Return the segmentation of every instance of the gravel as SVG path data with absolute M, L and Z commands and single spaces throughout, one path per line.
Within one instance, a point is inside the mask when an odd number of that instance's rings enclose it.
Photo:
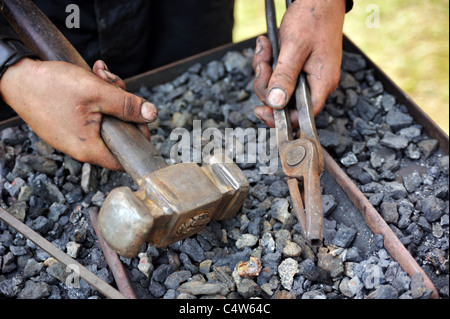
M 336 219 L 336 214 L 342 207 L 342 198 L 322 190 L 324 214 L 324 247 L 312 248 L 305 243 L 294 215 L 285 177 L 279 164 L 275 173 L 261 175 L 259 169 L 267 164 L 260 159 L 257 163 L 238 163 L 250 182 L 249 196 L 235 218 L 221 222 L 213 221 L 200 233 L 164 248 L 156 248 L 146 244 L 136 258 L 121 258 L 140 298 L 183 299 L 208 298 L 235 298 L 334 299 L 338 298 L 365 299 L 411 299 L 430 298 L 431 292 L 424 285 L 420 275 L 408 276 L 384 249 L 382 236 L 371 234 L 364 247 L 360 245 L 360 229 Z M 344 52 L 340 85 L 328 99 L 316 122 L 321 143 L 355 182 L 434 283 L 441 297 L 448 298 L 449 158 L 439 149 L 437 141 L 429 137 L 394 96 L 386 92 L 364 59 L 358 54 Z M 114 283 L 89 220 L 88 209 L 100 205 L 113 188 L 120 186 L 136 187 L 128 175 L 81 163 L 51 148 L 25 125 L 3 129 L 0 133 L 0 205 L 107 282 Z M 265 128 L 251 111 L 260 103 L 252 90 L 251 49 L 240 52 L 229 52 L 220 60 L 201 65 L 195 64 L 173 81 L 150 88 L 143 87 L 136 93 L 154 102 L 159 107 L 159 120 L 151 124 L 153 144 L 169 162 L 170 151 L 175 142 L 168 139 L 171 129 L 182 126 L 192 130 L 192 119 L 202 120 L 202 128 Z M 0 221 L 0 298 L 55 299 L 96 299 L 105 297 L 82 280 L 77 280 L 73 273 L 13 229 Z M 241 269 L 238 273 L 238 265 L 258 266 L 249 273 Z

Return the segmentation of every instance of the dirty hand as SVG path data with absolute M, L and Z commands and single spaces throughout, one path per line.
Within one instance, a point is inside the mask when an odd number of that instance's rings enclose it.
M 255 92 L 265 105 L 255 108 L 255 114 L 269 126 L 274 127 L 273 108 L 280 109 L 287 105 L 295 89 L 297 80 L 301 71 L 305 72 L 311 93 L 314 114 L 317 115 L 320 111 L 328 96 L 336 89 L 339 82 L 342 53 L 342 34 L 345 12 L 345 0 L 328 0 L 324 1 L 308 0 L 294 1 L 289 7 L 281 23 L 279 33 L 279 45 L 280 49 L 278 61 L 273 71 L 271 66 L 272 56 L 272 47 L 269 40 L 264 36 L 258 37 L 253 61 L 253 68 L 255 72 L 254 86 Z M 296 118 L 296 114 L 292 114 L 291 118 Z
M 109 115 L 125 121 L 137 123 L 139 127 L 146 137 L 150 138 L 147 123 L 156 119 L 157 111 L 154 105 L 143 99 L 124 90 L 125 86 L 123 81 L 109 72 L 105 64 L 101 61 L 97 61 L 93 67 L 93 73 L 72 64 L 56 61 L 48 61 L 44 62 L 25 58 L 7 69 L 0 81 L 0 94 L 4 101 L 13 108 L 16 112 L 30 127 L 34 132 L 54 148 L 69 155 L 75 159 L 80 161 L 102 166 L 112 170 L 122 170 L 121 165 L 105 145 L 100 135 L 101 124 L 103 115 Z

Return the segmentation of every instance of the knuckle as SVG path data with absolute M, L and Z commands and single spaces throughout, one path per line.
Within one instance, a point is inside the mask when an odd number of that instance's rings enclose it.
M 124 119 L 128 119 L 133 118 L 136 116 L 136 113 L 133 102 L 133 98 L 130 94 L 126 94 L 124 95 L 123 106 L 122 115 Z
M 292 85 L 296 85 L 295 84 L 297 80 L 298 74 L 295 74 L 286 70 L 276 70 L 273 75 L 274 78 L 276 82 L 280 82 L 285 83 Z

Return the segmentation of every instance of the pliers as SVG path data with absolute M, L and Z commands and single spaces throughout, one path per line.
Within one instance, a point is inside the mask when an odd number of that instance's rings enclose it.
M 309 87 L 304 72 L 300 73 L 295 92 L 295 104 L 298 112 L 299 132 L 299 139 L 294 139 L 288 107 L 281 109 L 273 109 L 275 124 L 277 131 L 277 144 L 283 171 L 289 178 L 287 182 L 294 211 L 305 238 L 312 246 L 321 246 L 323 239 L 323 215 L 320 176 L 324 167 L 324 160 L 321 145 L 316 131 Z M 273 67 L 275 67 L 278 56 L 277 28 L 274 4 L 273 0 L 265 0 L 266 8 L 266 17 L 268 36 L 273 48 Z M 289 6 L 291 1 L 287 0 L 285 5 Z

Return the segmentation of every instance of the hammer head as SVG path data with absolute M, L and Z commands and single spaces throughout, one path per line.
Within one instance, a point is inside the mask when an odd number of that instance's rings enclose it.
M 122 256 L 131 258 L 137 255 L 142 245 L 147 242 L 157 247 L 163 247 L 188 237 L 200 231 L 212 220 L 223 220 L 233 217 L 243 204 L 248 193 L 249 185 L 243 173 L 235 163 L 222 161 L 212 157 L 210 163 L 201 167 L 194 163 L 183 163 L 170 166 L 160 169 L 143 177 L 137 191 L 133 193 L 129 188 L 121 187 L 113 190 L 106 199 L 99 213 L 98 224 L 102 236 L 113 250 Z

